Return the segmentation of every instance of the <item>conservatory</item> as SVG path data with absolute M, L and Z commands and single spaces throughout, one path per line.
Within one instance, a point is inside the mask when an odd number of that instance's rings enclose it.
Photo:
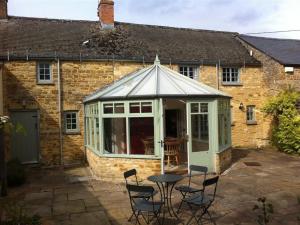
M 182 75 L 162 65 L 157 57 L 153 65 L 132 73 L 86 97 L 84 101 L 85 107 L 85 134 L 86 156 L 91 168 L 95 174 L 103 178 L 111 178 L 122 177 L 122 172 L 133 167 L 137 169 L 141 177 L 145 177 L 154 173 L 162 173 L 188 169 L 190 164 L 207 166 L 211 172 L 220 172 L 230 165 L 231 157 L 231 133 L 230 110 L 230 96 L 220 91 Z

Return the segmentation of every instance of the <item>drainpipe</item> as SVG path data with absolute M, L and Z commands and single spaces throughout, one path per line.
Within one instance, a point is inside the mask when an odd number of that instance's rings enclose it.
M 58 83 L 58 105 L 59 123 L 59 133 L 60 151 L 60 164 L 62 167 L 64 163 L 63 160 L 63 143 L 62 126 L 62 110 L 61 93 L 61 81 L 60 64 L 60 60 L 58 57 L 57 61 L 57 65 Z

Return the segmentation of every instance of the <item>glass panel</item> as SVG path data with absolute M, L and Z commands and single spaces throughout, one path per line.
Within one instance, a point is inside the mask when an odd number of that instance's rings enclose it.
M 207 151 L 209 150 L 209 139 L 208 120 L 208 114 L 198 114 L 196 115 L 191 115 L 192 137 L 192 152 Z
M 191 113 L 198 113 L 199 111 L 199 104 L 197 103 L 191 103 Z
M 126 119 L 124 118 L 104 118 L 103 120 L 104 144 L 104 153 L 107 154 L 126 154 L 127 152 L 126 131 Z
M 95 130 L 94 127 L 94 118 L 90 118 L 90 124 L 91 128 L 90 126 L 91 134 L 90 133 L 91 137 L 91 145 L 93 149 L 94 147 L 95 140 L 94 135 Z
M 113 112 L 113 104 L 104 104 L 103 107 L 104 109 L 103 110 L 104 114 L 112 114 Z
M 95 149 L 98 150 L 100 149 L 100 145 L 99 134 L 99 118 L 95 118 L 94 120 L 95 124 L 95 135 L 96 133 L 95 142 Z
M 130 113 L 140 113 L 140 103 L 139 102 L 137 103 L 130 103 Z
M 124 103 L 115 103 L 114 106 L 114 113 L 124 113 Z
M 89 118 L 86 118 L 86 144 L 89 145 L 90 143 L 90 131 Z
M 154 122 L 153 117 L 146 117 L 144 118 L 130 118 L 129 120 L 130 132 L 130 154 L 147 155 L 154 155 Z
M 201 112 L 207 113 L 208 111 L 208 103 L 202 103 L 200 104 L 201 110 Z
M 142 113 L 152 113 L 152 103 L 150 102 L 143 102 L 141 103 Z

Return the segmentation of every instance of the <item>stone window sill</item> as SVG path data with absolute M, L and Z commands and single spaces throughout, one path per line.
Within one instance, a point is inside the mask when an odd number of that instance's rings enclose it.
M 38 80 L 37 85 L 54 85 L 56 84 L 52 81 L 46 82 L 39 82 Z
M 81 135 L 81 132 L 77 131 L 78 132 L 66 132 L 65 130 L 64 135 Z
M 257 125 L 257 121 L 247 121 L 246 124 L 249 125 Z
M 225 86 L 243 86 L 243 84 L 241 83 L 233 83 L 227 82 L 229 83 L 225 82 L 222 82 L 222 85 Z

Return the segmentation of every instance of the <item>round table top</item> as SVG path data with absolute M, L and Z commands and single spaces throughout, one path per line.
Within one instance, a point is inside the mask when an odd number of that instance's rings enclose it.
M 179 181 L 184 178 L 182 177 L 184 176 L 172 174 L 163 174 L 161 175 L 157 175 L 149 176 L 148 179 L 149 181 L 163 183 L 163 182 L 170 183 L 174 183 Z

